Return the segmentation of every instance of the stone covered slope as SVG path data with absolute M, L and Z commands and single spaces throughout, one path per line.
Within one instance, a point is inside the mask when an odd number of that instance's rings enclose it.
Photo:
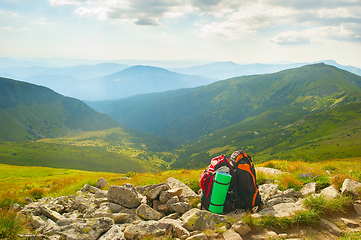
M 76 195 L 64 196 L 56 198 L 44 198 L 26 205 L 20 212 L 28 218 L 37 235 L 22 236 L 34 239 L 93 239 L 106 240 L 160 238 L 170 237 L 176 239 L 223 239 L 227 240 L 240 239 L 265 239 L 269 237 L 275 237 L 283 239 L 301 237 L 302 231 L 291 234 L 268 231 L 251 231 L 250 227 L 241 220 L 245 213 L 239 210 L 225 215 L 214 214 L 208 211 L 193 208 L 189 202 L 199 196 L 183 183 L 173 178 L 169 178 L 166 183 L 135 187 L 129 183 L 122 186 L 110 186 L 108 191 L 100 190 L 108 183 L 103 179 L 99 179 L 95 188 L 86 184 Z M 301 191 L 297 192 L 291 189 L 281 192 L 277 189 L 277 184 L 265 184 L 260 186 L 260 191 L 263 200 L 267 207 L 257 213 L 252 214 L 254 218 L 267 215 L 279 217 L 291 216 L 297 211 L 301 211 L 305 209 L 302 203 L 302 196 L 315 194 L 316 186 L 312 184 L 305 185 Z M 348 179 L 346 179 L 340 192 L 332 186 L 322 190 L 320 194 L 328 198 L 334 198 L 342 194 L 352 194 L 361 184 Z M 319 226 L 332 238 L 340 235 L 342 231 L 334 224 L 322 218 Z M 348 220 L 345 226 L 360 231 L 360 222 Z M 355 211 L 361 215 L 361 204 L 355 203 Z M 214 230 L 212 234 L 205 234 L 209 229 Z

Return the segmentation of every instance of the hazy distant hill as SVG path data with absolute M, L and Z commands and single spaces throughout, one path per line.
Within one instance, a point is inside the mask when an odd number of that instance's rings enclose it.
M 176 89 L 194 87 L 205 85 L 217 81 L 214 79 L 201 77 L 197 76 L 185 75 L 172 72 L 161 68 L 146 66 L 134 66 L 111 75 L 92 79 L 86 80 L 75 86 L 69 90 L 68 94 L 84 100 L 102 100 L 119 99 L 139 94 L 159 92 Z
M 205 77 L 210 77 L 220 79 L 224 79 L 241 76 L 248 75 L 262 74 L 269 73 L 274 73 L 279 71 L 311 64 L 312 63 L 299 63 L 277 64 L 263 64 L 259 63 L 249 64 L 244 64 L 244 65 L 233 63 L 235 62 L 216 62 L 203 65 L 196 66 L 185 68 L 177 68 L 169 69 L 173 71 L 184 74 L 188 74 L 197 75 Z M 341 69 L 343 69 L 358 75 L 361 76 L 361 69 L 351 66 L 347 66 L 341 65 L 336 62 L 332 60 L 327 60 L 323 61 L 319 61 L 330 65 L 335 66 Z
M 324 111 L 329 108 L 343 103 L 342 99 L 349 94 L 361 91 L 361 77 L 335 67 L 323 64 L 315 64 L 271 74 L 239 77 L 217 82 L 212 84 L 187 91 L 181 94 L 177 90 L 166 94 L 156 94 L 132 97 L 132 98 L 88 104 L 98 111 L 106 113 L 122 124 L 181 143 L 188 140 L 195 139 L 218 130 L 243 121 L 248 118 L 257 116 L 270 111 L 275 111 L 275 118 L 280 117 L 296 119 L 312 112 Z
M 71 76 L 75 78 L 80 80 L 98 77 L 111 74 L 125 69 L 129 67 L 129 65 L 112 63 L 101 63 L 103 64 L 91 65 L 83 65 L 68 67 L 43 67 L 39 66 L 21 67 L 10 67 L 0 68 L 0 76 L 4 76 L 8 74 L 12 74 L 22 80 L 29 78 L 33 78 L 53 75 L 56 76 Z
M 0 141 L 17 141 L 34 140 L 49 137 L 56 137 L 64 135 L 75 130 L 80 130 L 89 131 L 122 126 L 106 115 L 98 113 L 79 100 L 63 96 L 45 87 L 35 85 L 4 78 L 0 78 Z

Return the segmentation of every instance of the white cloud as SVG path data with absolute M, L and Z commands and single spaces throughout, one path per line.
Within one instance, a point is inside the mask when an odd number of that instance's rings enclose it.
M 237 38 L 257 34 L 261 29 L 288 26 L 284 33 L 280 32 L 268 41 L 279 44 L 303 44 L 313 42 L 314 36 L 306 36 L 310 29 L 333 29 L 334 34 L 322 34 L 326 37 L 330 37 L 334 40 L 355 42 L 356 36 L 360 36 L 361 16 L 361 0 L 277 0 L 244 0 L 240 1 L 234 0 L 154 0 L 150 1 L 144 0 L 49 0 L 51 6 L 74 5 L 74 13 L 80 16 L 95 17 L 113 22 L 124 22 L 150 26 L 162 26 L 162 18 L 175 18 L 185 16 L 190 13 L 196 14 L 198 18 L 194 26 L 200 27 L 199 36 L 213 35 L 225 38 Z M 301 32 L 294 31 L 294 29 L 306 29 Z M 318 41 L 322 41 L 320 37 L 317 37 Z
M 6 26 L 7 27 L 2 27 L 4 30 L 11 31 L 13 30 L 12 27 Z
M 270 42 L 275 43 L 279 45 L 293 45 L 308 44 L 312 41 L 311 40 L 307 33 L 303 32 L 287 31 L 289 32 L 284 32 L 280 34 L 273 38 L 269 39 Z

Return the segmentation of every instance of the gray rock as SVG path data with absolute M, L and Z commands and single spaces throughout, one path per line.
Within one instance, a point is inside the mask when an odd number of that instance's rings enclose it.
M 55 222 L 57 222 L 59 220 L 65 218 L 62 215 L 55 211 L 53 211 L 44 206 L 41 206 L 40 208 L 43 215 L 49 218 Z
M 53 228 L 57 227 L 56 223 L 50 219 L 46 219 L 48 220 L 44 221 L 40 227 L 36 229 L 36 232 L 42 234 L 46 232 L 48 232 L 52 230 Z
M 138 207 L 141 203 L 141 199 L 139 197 L 137 192 L 134 187 L 130 184 L 126 184 L 122 186 L 110 186 L 109 190 L 108 191 L 108 200 L 112 202 L 117 203 L 125 207 L 130 208 L 134 208 Z
M 350 228 L 356 228 L 360 227 L 360 224 L 353 221 L 349 219 L 343 218 L 341 218 L 341 219 L 346 226 Z
M 236 220 L 230 218 L 222 215 L 215 214 L 205 210 L 201 210 L 194 208 L 184 214 L 181 218 L 183 220 L 183 224 L 182 226 L 189 231 L 192 231 L 197 230 L 202 231 L 206 229 L 213 229 L 218 228 L 224 226 L 228 228 L 229 228 L 233 225 L 232 224 L 236 222 Z
M 146 197 L 150 200 L 154 200 L 159 197 L 159 194 L 163 191 L 165 191 L 169 189 L 170 188 L 166 185 L 160 185 L 146 193 Z
M 152 206 L 154 210 L 158 211 L 158 206 L 161 205 L 160 201 L 159 200 L 155 200 L 152 202 Z
M 181 188 L 175 188 L 171 189 L 161 192 L 159 198 L 160 202 L 164 204 L 165 203 L 170 199 L 176 196 L 178 200 L 179 198 L 179 197 L 182 193 L 183 189 Z
M 129 215 L 129 219 L 125 222 L 130 223 L 131 223 L 135 221 L 142 221 L 144 220 L 140 218 L 136 213 L 136 209 L 133 209 L 123 208 L 120 213 L 124 213 Z
M 304 196 L 315 193 L 316 191 L 316 183 L 309 183 L 307 184 L 306 184 L 302 187 L 300 191 L 302 194 Z
M 101 190 L 99 191 L 97 191 L 94 195 L 95 198 L 107 198 L 108 192 L 109 191 Z
M 166 183 L 161 183 L 159 184 L 150 185 L 142 186 L 137 186 L 136 189 L 139 193 L 143 195 L 147 193 L 149 191 L 157 187 L 162 185 L 166 185 Z
M 268 175 L 272 175 L 276 176 L 283 173 L 283 172 L 277 169 L 264 167 L 257 167 L 255 168 L 256 172 L 261 172 Z
M 21 210 L 21 206 L 17 203 L 13 204 L 10 208 L 11 211 L 17 211 Z
M 42 226 L 45 222 L 41 217 L 32 215 L 30 217 L 30 222 L 31 226 L 35 229 L 37 229 Z
M 190 210 L 191 208 L 192 210 L 192 206 L 189 203 L 185 202 L 177 202 L 179 203 L 175 203 L 171 204 L 171 208 L 174 212 L 182 214 Z
M 259 192 L 261 196 L 263 202 L 268 198 L 277 194 L 278 186 L 277 184 L 264 184 L 259 186 Z
M 125 230 L 124 233 L 125 238 L 129 240 L 132 239 L 143 239 L 146 237 L 151 238 L 170 235 L 172 232 L 172 228 L 173 230 L 172 224 L 152 220 L 150 221 L 142 221 L 136 224 L 129 225 Z
M 129 215 L 125 213 L 116 213 L 112 215 L 112 217 L 113 219 L 116 224 L 120 224 L 125 222 L 129 219 Z
M 105 198 L 96 198 L 94 199 L 94 203 L 97 207 L 101 207 L 99 206 L 103 203 L 109 202 L 108 201 L 107 197 L 103 197 Z
M 166 182 L 169 187 L 172 188 L 182 188 L 183 190 L 181 196 L 186 197 L 184 198 L 190 199 L 194 198 L 199 197 L 192 189 L 180 181 L 174 178 L 170 177 L 171 178 L 168 178 Z
M 271 207 L 278 204 L 283 203 L 294 203 L 295 201 L 291 198 L 287 198 L 277 197 L 279 198 L 275 198 L 270 200 L 264 203 L 268 206 L 266 207 Z
M 109 211 L 113 213 L 119 213 L 124 207 L 121 206 L 121 205 L 114 203 L 109 202 L 105 202 L 100 204 L 100 208 L 108 208 L 108 212 Z
M 114 225 L 114 221 L 109 218 L 98 218 L 94 219 L 62 219 L 57 222 L 58 226 L 55 227 L 49 231 L 45 231 L 43 234 L 49 236 L 60 235 L 64 237 L 69 240 L 94 240 L 98 238 L 101 234 L 109 230 L 112 225 Z
M 86 183 L 80 191 L 83 192 L 88 192 L 94 194 L 99 191 L 100 191 L 100 189 L 87 184 Z
M 109 185 L 107 181 L 103 178 L 99 178 L 95 186 L 96 187 L 100 189 L 101 189 Z
M 236 223 L 232 225 L 232 229 L 240 235 L 243 236 L 247 235 L 251 230 L 251 229 L 247 224 L 242 221 L 237 221 Z
M 340 190 L 342 195 L 346 195 L 354 197 L 358 197 L 358 193 L 361 189 L 361 183 L 358 182 L 347 178 L 348 179 L 345 179 Z
M 158 220 L 162 218 L 163 216 L 162 214 L 145 204 L 141 204 L 136 210 L 136 214 L 140 217 L 146 220 Z
M 320 194 L 327 199 L 334 199 L 341 196 L 341 195 L 337 189 L 332 185 L 328 187 L 321 190 Z
M 167 204 L 161 204 L 157 206 L 158 211 L 166 213 L 166 214 L 171 212 L 171 211 L 168 206 Z
M 252 235 L 250 239 L 253 240 L 266 240 L 266 237 L 261 235 Z
M 225 233 L 222 234 L 224 239 L 225 240 L 242 240 L 242 237 L 232 229 L 227 230 Z
M 327 229 L 328 231 L 337 236 L 340 236 L 342 233 L 342 231 L 334 224 L 325 219 L 320 219 L 319 223 L 320 225 L 321 226 Z
M 354 209 L 358 215 L 361 215 L 361 201 L 360 200 L 356 200 L 353 205 Z
M 298 211 L 304 211 L 305 209 L 301 201 L 299 201 L 295 203 L 283 203 L 275 205 L 274 206 L 263 209 L 259 212 L 255 214 L 253 214 L 254 217 L 265 216 L 285 217 L 288 217 L 293 215 Z
M 179 200 L 178 196 L 173 196 L 172 198 L 167 201 L 167 203 L 166 203 L 171 212 L 174 210 L 171 208 L 171 206 L 172 204 L 180 202 L 179 201 Z
M 188 238 L 190 235 L 189 231 L 182 227 L 182 222 L 178 220 L 172 219 L 167 219 L 163 218 L 159 221 L 162 222 L 168 223 L 172 224 L 173 228 L 173 234 L 171 234 L 175 237 L 183 239 Z
M 124 234 L 121 227 L 117 225 L 113 225 L 105 234 L 101 236 L 98 240 L 125 240 Z
M 208 240 L 208 238 L 206 234 L 204 233 L 201 233 L 197 234 L 187 238 L 186 240 Z

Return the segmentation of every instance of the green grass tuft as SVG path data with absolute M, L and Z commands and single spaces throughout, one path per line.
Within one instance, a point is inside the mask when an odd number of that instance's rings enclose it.
M 17 213 L 12 211 L 1 209 L 0 210 L 0 239 L 18 239 L 18 234 L 23 233 L 21 232 L 25 230 L 25 220 L 20 217 Z

